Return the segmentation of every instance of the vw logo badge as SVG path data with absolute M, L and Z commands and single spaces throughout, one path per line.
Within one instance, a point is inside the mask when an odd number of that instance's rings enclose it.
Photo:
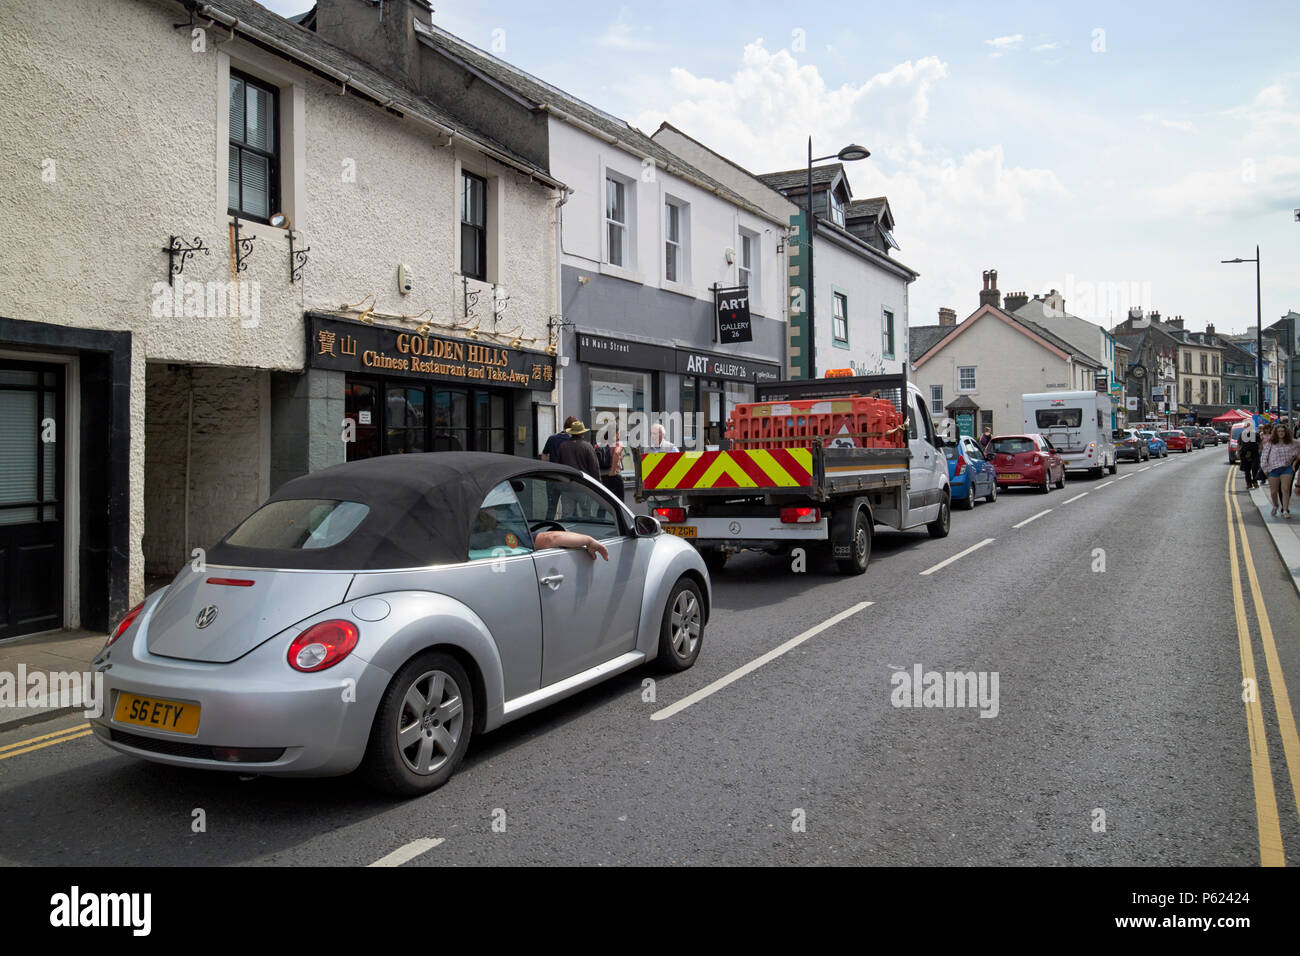
M 218 612 L 215 605 L 209 605 L 201 610 L 198 614 L 195 620 L 195 624 L 196 628 L 203 629 L 210 625 L 216 617 Z
M 739 535 L 741 531 L 741 524 L 736 521 L 731 521 L 728 526 L 729 530 L 732 535 Z

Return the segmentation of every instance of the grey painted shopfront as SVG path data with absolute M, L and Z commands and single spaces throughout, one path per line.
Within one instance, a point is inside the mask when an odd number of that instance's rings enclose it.
M 671 426 L 682 422 L 681 446 L 686 449 L 716 447 L 734 405 L 754 400 L 754 383 L 779 380 L 784 361 L 785 324 L 756 312 L 752 313 L 752 341 L 730 346 L 717 342 L 713 303 L 566 265 L 562 270 L 563 305 L 566 324 L 563 353 L 570 361 L 562 371 L 562 410 L 595 426 L 602 412 L 617 417 L 620 409 L 668 418 Z M 703 435 L 695 436 L 694 415 L 701 415 Z

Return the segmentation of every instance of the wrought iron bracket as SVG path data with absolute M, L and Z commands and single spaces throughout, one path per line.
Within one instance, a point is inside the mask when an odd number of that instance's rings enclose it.
M 211 251 L 209 247 L 204 246 L 200 237 L 195 237 L 192 245 L 188 245 L 179 237 L 172 234 L 169 238 L 169 245 L 162 250 L 169 255 L 168 284 L 173 285 L 174 276 L 182 274 L 185 263 L 196 252 L 202 252 L 210 256 Z
M 301 280 L 303 267 L 308 259 L 307 254 L 310 250 L 310 246 L 295 250 L 294 241 L 294 230 L 288 229 L 287 234 L 289 245 L 289 256 L 290 278 L 291 285 Z
M 241 239 L 241 221 L 237 216 L 233 218 L 234 238 L 234 245 L 236 261 L 236 273 L 242 272 L 247 269 L 247 263 L 253 251 L 253 244 L 257 237 L 251 236 Z

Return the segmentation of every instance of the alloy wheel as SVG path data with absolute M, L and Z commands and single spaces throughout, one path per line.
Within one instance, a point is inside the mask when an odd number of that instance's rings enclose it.
M 420 775 L 430 775 L 439 771 L 455 753 L 464 729 L 464 705 L 460 687 L 452 676 L 442 670 L 429 670 L 419 677 L 407 688 L 396 725 L 397 747 L 408 769 Z
M 693 654 L 699 641 L 702 627 L 702 608 L 696 596 L 691 590 L 683 589 L 678 594 L 673 606 L 670 619 L 671 635 L 671 642 L 674 653 L 679 657 L 685 659 Z

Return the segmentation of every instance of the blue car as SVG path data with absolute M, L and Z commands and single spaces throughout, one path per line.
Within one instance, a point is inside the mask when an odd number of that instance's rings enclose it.
M 1162 457 L 1167 457 L 1168 453 L 1168 447 L 1166 442 L 1161 438 L 1157 432 L 1145 430 L 1140 430 L 1139 436 L 1148 440 L 1151 458 Z
M 983 498 L 991 503 L 996 501 L 997 493 L 996 479 L 992 463 L 988 460 L 975 440 L 962 436 L 954 443 L 945 444 L 943 450 L 948 462 L 952 501 L 955 506 L 959 505 L 967 510 L 974 509 L 976 498 Z

